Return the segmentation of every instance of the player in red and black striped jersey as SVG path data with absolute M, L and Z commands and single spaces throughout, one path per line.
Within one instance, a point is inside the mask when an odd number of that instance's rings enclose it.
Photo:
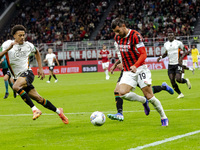
M 122 58 L 123 65 L 124 71 L 122 77 L 119 84 L 119 96 L 124 99 L 126 100 L 133 101 L 137 101 L 142 103 L 144 107 L 145 113 L 147 115 L 149 115 L 150 111 L 150 109 L 148 105 L 148 102 L 152 103 L 154 107 L 160 115 L 161 116 L 161 120 L 162 126 L 168 126 L 168 120 L 166 115 L 160 102 L 153 94 L 153 92 L 151 86 L 151 73 L 150 71 L 145 64 L 145 60 L 147 56 L 146 51 L 141 34 L 135 30 L 129 29 L 125 26 L 125 21 L 119 18 L 115 18 L 112 22 L 111 26 L 116 35 L 115 36 L 115 40 L 118 45 L 118 50 L 119 48 Z M 136 89 L 137 85 L 140 87 L 145 97 L 141 96 L 129 91 Z

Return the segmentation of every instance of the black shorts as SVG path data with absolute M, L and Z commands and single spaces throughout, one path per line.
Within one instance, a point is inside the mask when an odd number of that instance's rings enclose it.
M 55 66 L 50 66 L 49 69 L 51 71 L 53 71 L 54 67 Z
M 120 82 L 121 79 L 123 74 L 123 70 L 121 70 L 120 77 L 118 79 L 117 83 Z
M 35 88 L 34 87 L 32 84 L 33 80 L 34 82 L 34 77 L 35 77 L 32 71 L 33 70 L 27 70 L 27 71 L 21 74 L 20 77 L 25 77 L 27 82 L 27 87 L 26 88 L 22 88 L 27 92 L 25 93 L 29 93 L 30 90 Z
M 168 65 L 168 75 L 171 74 L 181 74 L 182 72 L 182 65 L 181 67 L 178 63 L 177 65 Z
M 4 77 L 7 73 L 8 71 L 8 68 L 2 70 L 3 72 Z

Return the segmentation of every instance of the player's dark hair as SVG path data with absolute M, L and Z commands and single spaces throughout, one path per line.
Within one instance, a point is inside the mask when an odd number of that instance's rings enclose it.
M 124 23 L 125 25 L 125 21 L 123 19 L 119 18 L 114 18 L 116 19 L 112 20 L 111 27 L 113 29 L 117 28 L 115 27 L 117 26 L 121 27 Z
M 15 25 L 11 30 L 11 34 L 14 35 L 17 31 L 21 30 L 19 31 L 25 31 L 26 33 L 26 28 L 22 25 Z

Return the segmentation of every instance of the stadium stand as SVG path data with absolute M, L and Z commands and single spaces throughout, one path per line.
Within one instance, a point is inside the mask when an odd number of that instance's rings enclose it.
M 180 0 L 175 0 L 177 1 L 171 0 L 167 1 L 161 0 L 163 1 L 157 0 L 151 1 L 131 0 L 118 0 L 116 4 L 108 15 L 104 25 L 97 36 L 95 40 L 103 39 L 101 40 L 108 39 L 112 39 L 113 37 L 112 30 L 110 26 L 112 18 L 120 17 L 126 20 L 129 28 L 131 28 L 141 32 L 145 39 L 150 38 L 162 37 L 166 36 L 165 34 L 168 27 L 171 27 L 177 36 L 187 36 L 193 34 L 195 24 L 197 20 L 200 13 L 200 2 L 198 1 L 186 0 L 188 1 Z
M 33 43 L 51 43 L 55 42 L 58 44 L 62 42 L 79 41 L 83 40 L 88 38 L 99 22 L 103 12 L 108 6 L 110 2 L 99 0 L 89 0 L 85 1 L 79 0 L 74 1 L 74 0 L 61 1 L 61 0 L 54 1 L 48 0 L 30 0 L 27 4 L 22 6 L 19 11 L 19 15 L 13 19 L 11 27 L 15 24 L 22 24 L 28 29 L 27 39 Z M 9 32 L 4 35 L 3 39 L 7 39 L 10 38 Z

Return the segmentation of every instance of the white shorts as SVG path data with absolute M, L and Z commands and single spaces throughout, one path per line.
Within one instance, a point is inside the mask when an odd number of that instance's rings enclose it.
M 182 60 L 182 65 L 187 66 L 187 60 Z
M 105 69 L 109 67 L 109 62 L 105 62 L 107 63 L 102 63 L 102 68 Z
M 141 65 L 143 66 L 138 67 L 136 73 L 130 72 L 132 71 L 125 71 L 124 70 L 123 75 L 121 79 L 119 84 L 125 84 L 129 85 L 135 89 L 137 86 L 138 84 L 142 90 L 143 87 L 147 87 L 145 86 L 150 85 L 152 84 L 151 73 L 149 69 L 148 69 L 146 65 Z

